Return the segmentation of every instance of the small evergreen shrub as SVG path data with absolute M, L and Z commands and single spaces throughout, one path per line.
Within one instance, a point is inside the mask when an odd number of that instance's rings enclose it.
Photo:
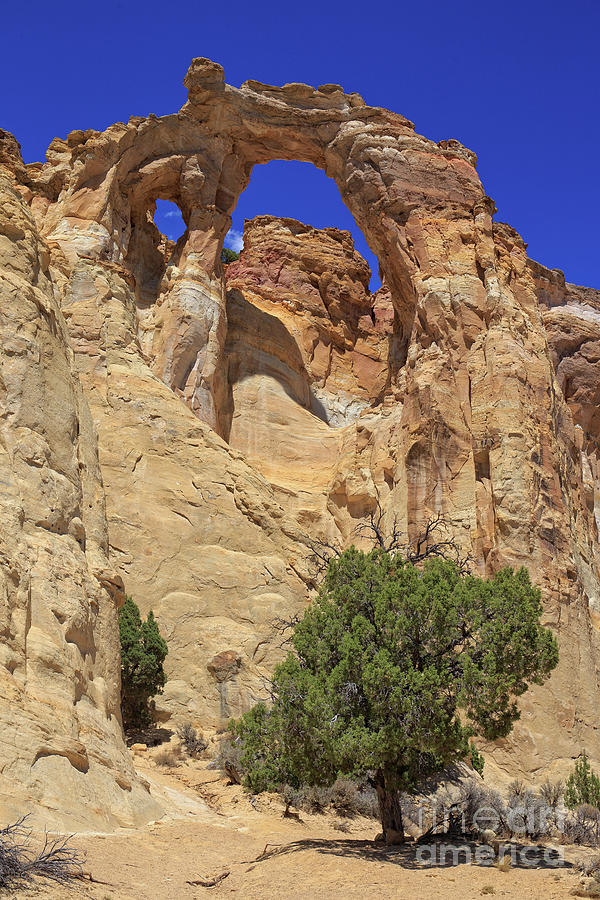
M 600 810 L 600 777 L 592 770 L 585 750 L 575 764 L 574 770 L 568 778 L 565 785 L 564 796 L 565 805 L 570 809 L 585 805 L 590 805 Z
M 150 698 L 162 692 L 166 679 L 163 664 L 168 652 L 167 645 L 161 635 L 151 610 L 146 620 L 142 620 L 139 609 L 132 598 L 128 596 L 118 615 L 121 650 L 121 706 L 124 729 L 139 728 L 149 725 L 152 719 L 149 706 Z

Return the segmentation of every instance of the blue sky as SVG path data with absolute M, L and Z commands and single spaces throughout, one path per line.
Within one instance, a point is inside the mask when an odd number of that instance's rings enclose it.
M 393 2 L 382 0 L 377 4 L 304 2 L 300 4 L 266 2 L 214 4 L 183 1 L 169 6 L 152 0 L 96 3 L 33 0 L 26 5 L 10 3 L 3 10 L 3 47 L 0 56 L 0 126 L 16 134 L 27 162 L 42 159 L 51 140 L 76 128 L 104 128 L 131 115 L 164 114 L 178 109 L 186 99 L 182 80 L 192 56 L 207 56 L 223 64 L 229 84 L 238 85 L 248 77 L 277 84 L 298 80 L 316 85 L 333 81 L 362 94 L 368 103 L 396 110 L 415 122 L 417 131 L 435 140 L 455 137 L 479 154 L 479 175 L 498 208 L 497 220 L 510 222 L 528 242 L 530 255 L 547 265 L 564 269 L 568 280 L 600 288 L 600 186 L 598 164 L 600 149 L 600 3 L 596 0 L 572 0 L 568 3 L 532 0 Z M 318 226 L 353 227 L 361 253 L 366 246 L 334 187 L 322 173 L 305 164 L 275 162 L 258 168 L 234 215 L 234 229 L 241 230 L 244 218 L 266 212 L 291 216 Z M 164 230 L 175 225 L 175 218 L 164 218 Z

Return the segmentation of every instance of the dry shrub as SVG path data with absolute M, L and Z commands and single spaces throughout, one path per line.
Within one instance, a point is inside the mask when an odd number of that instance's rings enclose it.
M 171 768 L 176 767 L 179 763 L 181 752 L 179 747 L 166 746 L 155 754 L 153 758 L 157 765 Z
M 340 777 L 330 786 L 304 786 L 298 789 L 293 788 L 288 785 L 283 785 L 279 791 L 287 807 L 292 806 L 312 814 L 321 814 L 331 809 L 345 818 L 360 816 L 379 818 L 378 804 L 375 790 L 364 783 Z
M 195 728 L 188 722 L 178 729 L 177 734 L 190 757 L 194 758 L 198 758 L 204 750 L 208 747 L 208 743 L 204 738 L 202 734 L 197 732 Z
M 600 856 L 596 856 L 590 859 L 580 860 L 577 866 L 578 871 L 583 875 L 587 877 L 593 877 L 600 881 Z
M 330 804 L 339 814 L 349 818 L 356 815 L 375 818 L 379 818 L 379 810 L 376 792 L 373 788 L 363 783 L 357 783 L 347 778 L 338 778 L 330 788 Z
M 512 834 L 525 835 L 533 840 L 549 832 L 551 823 L 546 820 L 547 805 L 543 798 L 530 789 L 523 789 L 518 793 L 509 795 L 507 806 L 507 812 L 511 826 Z
M 329 789 L 321 786 L 307 786 L 293 792 L 294 798 L 291 803 L 298 808 L 313 814 L 317 814 L 324 813 L 329 804 Z
M 498 792 L 473 780 L 470 780 L 461 785 L 460 793 L 456 803 L 461 815 L 465 832 L 483 832 L 489 829 L 500 832 L 506 829 L 506 807 Z
M 600 885 L 592 884 L 574 889 L 572 893 L 573 896 L 585 898 L 600 898 Z
M 540 796 L 548 806 L 555 810 L 559 805 L 564 793 L 564 783 L 560 780 L 553 783 L 548 779 L 546 780 L 539 789 Z
M 598 846 L 600 843 L 600 810 L 593 806 L 587 805 L 581 805 L 576 808 L 573 813 L 565 822 L 563 835 L 566 842 L 591 846 Z
M 219 769 L 229 776 L 231 781 L 238 783 L 242 782 L 244 771 L 241 760 L 241 747 L 239 739 L 235 739 L 225 738 L 219 742 L 219 748 L 215 757 L 209 767 Z
M 35 876 L 47 879 L 66 885 L 74 879 L 82 877 L 81 867 L 85 858 L 84 854 L 68 845 L 71 837 L 56 839 L 45 838 L 42 848 L 36 852 L 31 849 L 30 844 L 31 831 L 25 827 L 26 816 L 0 830 L 0 888 L 14 888 L 18 885 L 30 884 Z

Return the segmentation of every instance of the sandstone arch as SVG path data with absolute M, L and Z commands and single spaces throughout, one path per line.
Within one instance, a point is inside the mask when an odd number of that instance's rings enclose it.
M 188 229 L 176 252 L 177 277 L 157 290 L 162 293 L 159 331 L 180 332 L 176 345 L 158 342 L 153 351 L 154 369 L 166 383 L 184 394 L 197 415 L 222 433 L 220 409 L 223 403 L 223 353 L 225 302 L 221 281 L 220 251 L 237 199 L 250 180 L 253 166 L 276 159 L 308 161 L 330 176 L 377 257 L 396 312 L 400 356 L 404 359 L 419 295 L 425 291 L 419 272 L 426 266 L 427 231 L 440 229 L 447 216 L 465 220 L 471 230 L 475 208 L 485 198 L 474 168 L 475 156 L 456 142 L 433 143 L 415 135 L 413 125 L 402 116 L 366 106 L 359 94 L 345 94 L 338 85 L 325 85 L 316 90 L 305 85 L 293 84 L 277 88 L 249 81 L 238 90 L 225 85 L 223 68 L 203 58 L 193 61 L 184 81 L 189 99 L 178 114 L 161 118 L 131 119 L 128 125 L 116 124 L 101 135 L 73 132 L 64 149 L 54 142 L 54 152 L 70 151 L 78 164 L 67 169 L 46 227 L 52 238 L 58 216 L 84 234 L 87 254 L 123 265 L 134 275 L 137 295 L 148 306 L 148 295 L 158 279 L 160 263 L 148 210 L 158 197 L 178 203 Z M 451 261 L 436 251 L 437 275 L 453 275 Z

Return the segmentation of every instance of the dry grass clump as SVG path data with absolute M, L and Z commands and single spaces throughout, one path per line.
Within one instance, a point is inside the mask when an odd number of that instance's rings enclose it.
M 179 763 L 181 756 L 181 751 L 180 747 L 175 747 L 168 745 L 157 752 L 153 758 L 157 765 L 169 768 L 173 768 L 179 765 Z

